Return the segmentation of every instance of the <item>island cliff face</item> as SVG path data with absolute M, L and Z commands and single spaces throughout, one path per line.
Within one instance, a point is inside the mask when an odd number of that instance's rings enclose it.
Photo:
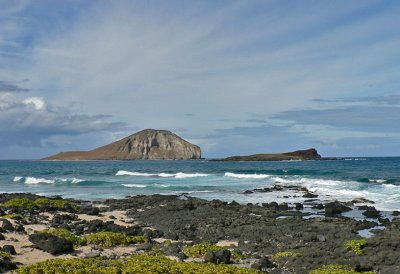
M 318 153 L 316 149 L 312 148 L 311 149 L 294 151 L 295 152 L 291 152 L 276 154 L 257 154 L 245 156 L 233 156 L 222 159 L 225 161 L 269 161 L 292 160 L 321 160 L 323 159 Z
M 165 130 L 146 129 L 115 142 L 95 149 L 90 151 L 80 151 L 62 152 L 52 156 L 45 158 L 41 160 L 178 160 L 201 159 L 201 148 L 188 142 L 172 132 Z

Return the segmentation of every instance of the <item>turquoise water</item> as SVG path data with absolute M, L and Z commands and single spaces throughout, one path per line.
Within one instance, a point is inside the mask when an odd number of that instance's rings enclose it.
M 303 186 L 320 195 L 319 199 L 326 200 L 338 199 L 344 201 L 354 198 L 365 198 L 376 202 L 375 206 L 382 210 L 400 210 L 400 158 L 392 158 L 356 158 L 334 161 L 241 162 L 224 162 L 203 160 L 193 161 L 0 161 L 0 192 L 30 192 L 45 195 L 60 195 L 67 197 L 92 200 L 110 198 L 120 198 L 128 195 L 149 194 L 175 194 L 188 193 L 193 196 L 209 199 L 235 200 L 242 203 L 252 202 L 257 203 L 276 201 L 295 202 L 300 202 L 304 200 L 299 193 L 285 191 L 266 193 L 243 194 L 244 190 L 271 186 L 274 184 Z

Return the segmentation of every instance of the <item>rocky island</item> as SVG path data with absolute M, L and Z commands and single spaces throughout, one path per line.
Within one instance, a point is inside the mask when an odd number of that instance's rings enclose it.
M 47 157 L 41 160 L 180 160 L 201 159 L 201 148 L 183 139 L 177 135 L 169 131 L 165 130 L 146 129 L 141 131 L 110 144 L 88 151 L 78 151 L 62 152 L 52 156 Z
M 323 158 L 318 153 L 316 149 L 313 148 L 304 150 L 299 150 L 292 152 L 272 154 L 256 154 L 245 156 L 233 156 L 222 159 L 225 161 L 271 161 L 294 160 L 323 160 Z

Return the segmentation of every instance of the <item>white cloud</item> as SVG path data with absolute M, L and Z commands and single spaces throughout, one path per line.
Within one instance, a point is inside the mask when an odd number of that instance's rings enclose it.
M 44 110 L 46 106 L 46 103 L 43 98 L 39 97 L 32 97 L 24 100 L 23 103 L 27 105 L 31 105 L 37 110 Z

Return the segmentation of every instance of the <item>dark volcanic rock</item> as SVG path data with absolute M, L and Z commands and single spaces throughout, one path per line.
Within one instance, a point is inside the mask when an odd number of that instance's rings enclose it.
M 324 205 L 320 203 L 317 204 L 312 206 L 313 209 L 318 209 L 319 210 L 324 209 Z
M 180 242 L 160 244 L 154 243 L 133 245 L 138 249 L 147 250 L 158 246 L 165 254 L 185 260 L 185 256 L 182 251 L 188 240 L 194 244 L 206 241 L 216 242 L 220 240 L 237 241 L 239 245 L 234 248 L 252 259 L 261 259 L 252 266 L 268 273 L 307 273 L 325 264 L 344 264 L 360 270 L 372 270 L 378 273 L 397 273 L 400 262 L 400 219 L 394 218 L 392 222 L 385 223 L 385 229 L 381 230 L 369 239 L 367 245 L 363 248 L 364 254 L 360 256 L 344 248 L 344 243 L 349 240 L 358 239 L 358 230 L 377 226 L 377 222 L 355 220 L 337 215 L 351 208 L 339 202 L 328 203 L 327 208 L 329 217 L 303 218 L 306 213 L 289 209 L 287 204 L 269 203 L 262 206 L 253 204 L 242 205 L 236 202 L 228 203 L 216 200 L 208 201 L 183 195 L 179 196 L 169 195 L 154 195 L 150 196 L 136 196 L 118 200 L 108 200 L 104 203 L 110 208 L 106 210 L 127 210 L 127 219 L 135 220 L 135 224 L 130 228 L 99 220 L 87 221 L 78 219 L 75 214 L 56 214 L 50 223 L 52 227 L 66 227 L 78 235 L 103 231 L 126 233 L 131 236 L 144 235 L 150 238 L 162 237 L 176 240 Z M 230 262 L 230 255 L 222 251 L 207 254 L 207 260 L 216 263 Z M 270 261 L 271 255 L 281 251 L 296 251 L 304 256 L 284 258 L 274 263 Z M 48 249 L 59 246 L 46 239 L 37 239 L 43 242 L 41 247 L 49 252 L 61 252 Z M 85 255 L 91 257 L 101 256 L 100 251 Z M 27 215 L 30 222 L 38 212 L 33 212 Z M 303 205 L 311 206 L 320 201 L 314 201 Z M 36 244 L 34 237 L 42 237 L 32 235 L 29 239 Z M 303 204 L 295 204 L 299 210 Z M 80 206 L 87 204 L 81 201 Z M 69 242 L 70 251 L 73 247 Z
M 15 249 L 13 245 L 5 245 L 1 248 L 1 252 L 2 251 L 6 252 L 12 255 L 16 255 L 17 254 Z
M 376 210 L 376 208 L 372 206 L 366 206 L 368 207 L 364 207 L 362 208 L 366 210 L 362 213 L 362 214 L 368 218 L 377 219 L 381 217 L 381 216 L 380 212 Z
M 301 197 L 308 198 L 314 198 L 318 197 L 318 195 L 310 193 L 311 192 L 309 192 L 305 194 Z
M 0 273 L 1 273 L 5 272 L 9 270 L 13 270 L 17 268 L 17 267 L 16 263 L 12 262 L 11 259 L 6 257 L 0 256 Z
M 204 262 L 206 262 L 218 264 L 228 264 L 230 263 L 231 253 L 229 250 L 225 249 L 221 250 L 215 251 L 209 251 L 205 254 L 204 258 Z
M 296 210 L 300 210 L 304 208 L 303 204 L 299 203 L 295 203 L 295 208 Z
M 170 131 L 162 130 L 146 129 L 124 138 L 116 142 L 98 148 L 90 151 L 81 151 L 63 152 L 43 159 L 45 160 L 178 160 L 201 159 L 201 151 L 199 147 L 183 139 Z
M 268 270 L 268 269 L 276 267 L 276 265 L 267 258 L 266 257 L 262 257 L 262 258 L 258 260 L 258 261 L 251 265 L 251 267 L 262 271 L 265 272 L 269 271 Z
M 332 217 L 348 211 L 352 210 L 351 208 L 337 201 L 333 201 L 335 202 L 332 202 L 325 204 L 325 216 L 328 217 Z
M 78 211 L 78 213 L 86 214 L 89 215 L 98 216 L 100 212 L 100 210 L 98 207 L 90 206 L 89 206 L 85 205 L 87 206 L 81 206 Z
M 98 250 L 92 250 L 89 252 L 84 254 L 84 257 L 87 258 L 95 258 L 100 256 L 101 254 L 102 253 Z
M 136 249 L 138 250 L 147 251 L 151 250 L 153 247 L 154 246 L 150 243 L 141 243 L 137 245 L 136 244 Z
M 44 233 L 37 233 L 29 236 L 29 241 L 30 241 L 38 248 L 49 253 L 54 254 L 60 254 L 69 253 L 73 251 L 73 243 L 65 239 L 52 235 Z
M 9 232 L 14 231 L 14 228 L 11 222 L 8 220 L 4 218 L 0 218 L 0 232 Z

